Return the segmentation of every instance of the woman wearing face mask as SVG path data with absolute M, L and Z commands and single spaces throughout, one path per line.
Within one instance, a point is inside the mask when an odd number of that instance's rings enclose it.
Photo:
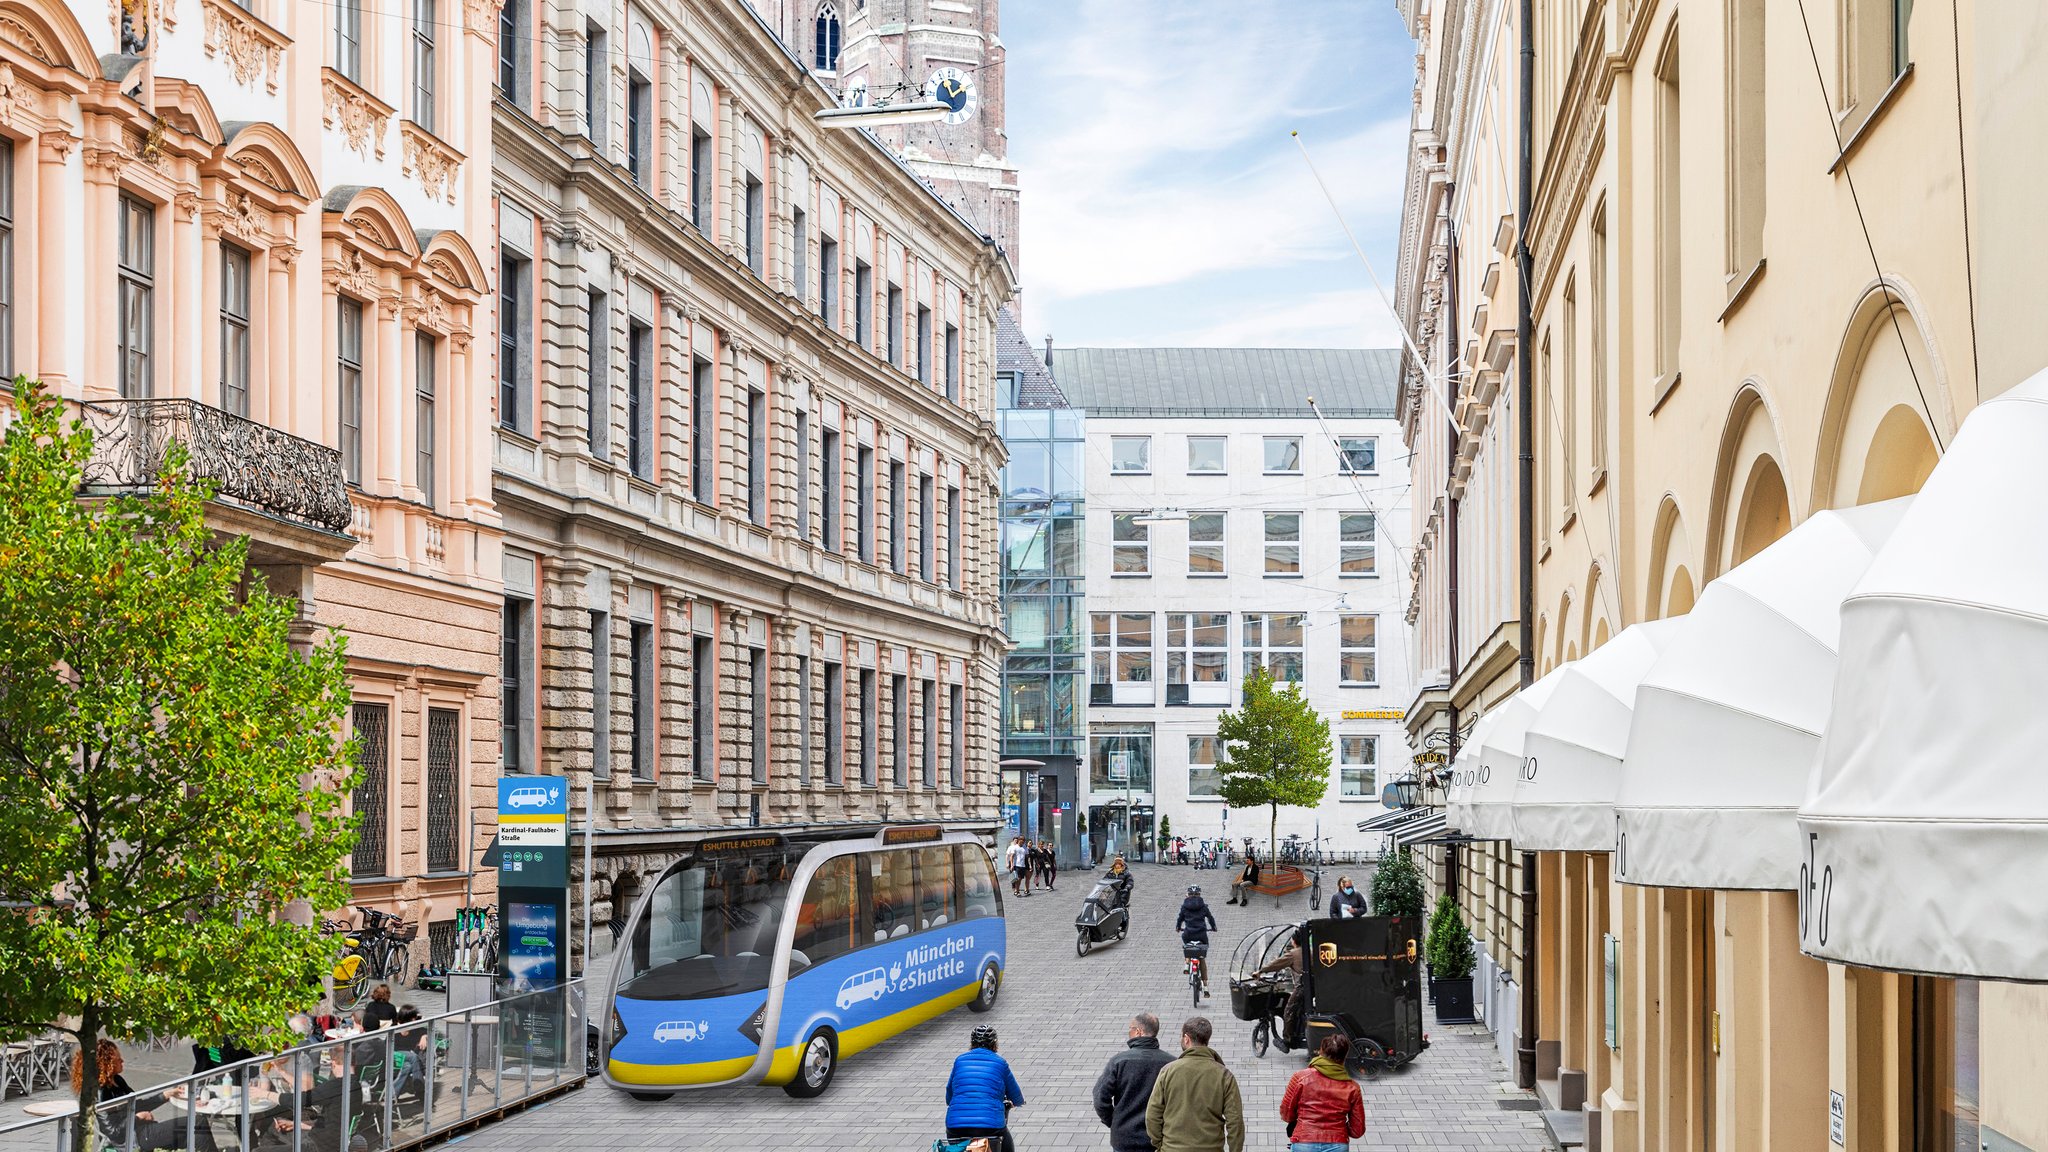
M 1368 912 L 1366 899 L 1355 887 L 1350 876 L 1340 876 L 1338 880 L 1337 891 L 1331 898 L 1329 906 L 1329 917 L 1334 918 L 1354 918 L 1367 916 Z

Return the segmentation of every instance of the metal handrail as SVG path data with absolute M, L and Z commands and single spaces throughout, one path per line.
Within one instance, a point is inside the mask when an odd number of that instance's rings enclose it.
M 101 1152 L 142 1147 L 145 1136 L 169 1136 L 169 1147 L 191 1149 L 199 1147 L 199 1127 L 203 1121 L 218 1138 L 230 1122 L 235 1144 L 250 1148 L 266 1127 L 289 1121 L 288 1145 L 292 1152 L 348 1152 L 353 1147 L 373 1152 L 414 1146 L 457 1125 L 463 1125 L 568 1086 L 582 1083 L 587 1065 L 587 1018 L 584 978 L 346 1038 L 318 1041 L 159 1084 L 95 1107 Z M 73 1152 L 75 1113 L 0 1127 L 0 1150 L 52 1149 Z M 177 1120 L 137 1121 L 138 1101 L 183 1088 L 183 1098 L 228 1102 L 219 1090 L 226 1088 L 233 1104 L 199 1110 L 175 1104 Z M 250 1088 L 282 1078 L 297 1089 L 277 1091 L 272 1101 L 253 1108 Z M 425 1039 L 417 1074 L 396 1057 L 412 1054 L 399 1047 Z M 509 1086 L 504 1077 L 513 1061 L 516 1075 Z M 456 1069 L 455 1082 L 442 1084 L 443 1074 Z M 308 1099 L 324 1092 L 333 1098 L 320 1103 Z M 306 1116 L 308 1105 L 322 1108 L 317 1117 Z

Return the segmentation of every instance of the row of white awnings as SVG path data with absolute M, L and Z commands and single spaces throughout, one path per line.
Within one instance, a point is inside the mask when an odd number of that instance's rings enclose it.
M 1480 719 L 1453 765 L 1445 814 L 1451 829 L 1529 850 L 1612 852 L 1617 880 L 1647 886 L 1798 891 L 1803 951 L 1823 959 L 1896 970 L 2016 980 L 2048 980 L 2048 747 L 2048 372 L 1974 411 L 1918 496 L 1816 515 L 1707 587 L 1687 616 L 1630 627 L 1587 657 L 1555 670 Z

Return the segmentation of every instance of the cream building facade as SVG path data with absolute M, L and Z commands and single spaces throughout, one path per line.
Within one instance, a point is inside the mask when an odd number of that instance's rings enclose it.
M 1002 448 L 994 426 L 995 316 L 1015 285 L 1004 255 L 866 133 L 818 128 L 810 115 L 834 98 L 747 4 L 721 2 L 536 5 L 510 0 L 501 19 L 496 128 L 500 346 L 494 482 L 507 522 L 503 632 L 506 767 L 568 777 L 576 825 L 594 819 L 593 920 L 621 924 L 641 886 L 708 829 L 878 820 L 936 820 L 992 830 L 997 820 L 996 705 L 1003 648 L 993 539 Z
M 1515 6 L 1506 0 L 1416 2 L 1401 6 L 1418 46 L 1413 119 L 1395 289 L 1396 311 L 1422 355 L 1405 357 L 1397 411 L 1410 452 L 1412 552 L 1407 619 L 1413 629 L 1418 691 L 1406 710 L 1406 726 L 1418 779 L 1437 782 L 1427 796 L 1441 804 L 1444 768 L 1462 747 L 1478 718 L 1510 697 L 1520 684 L 1517 512 L 1520 489 L 1514 361 L 1516 338 L 1516 45 Z M 1480 947 L 1479 1008 L 1495 1034 L 1504 1065 L 1515 1065 L 1523 981 L 1522 857 L 1496 841 L 1426 849 L 1434 886 L 1458 895 Z
M 277 591 L 302 598 L 303 638 L 345 632 L 362 775 L 351 800 L 362 829 L 352 861 L 353 903 L 393 912 L 423 927 L 451 926 L 468 881 L 466 828 L 491 810 L 498 761 L 495 662 L 501 547 L 489 476 L 488 286 L 479 254 L 490 250 L 489 10 L 478 2 L 386 11 L 361 3 L 132 3 L 114 6 L 23 1 L 0 6 L 0 369 L 43 380 L 83 409 L 100 438 L 87 483 L 99 491 L 146 485 L 171 438 L 191 447 L 194 470 L 221 483 L 207 515 L 220 531 L 249 537 L 251 565 Z M 495 885 L 485 876 L 467 891 L 487 899 Z
M 1919 492 L 1972 410 L 2048 365 L 2037 322 L 2042 225 L 2019 206 L 2040 175 L 2017 142 L 2040 130 L 2044 17 L 2029 6 L 1985 3 L 1585 3 L 1535 3 L 1534 206 L 1529 222 L 1536 415 L 1535 650 L 1539 674 L 1586 656 L 1633 623 L 1686 616 L 1707 585 L 1817 516 Z M 1583 1111 L 1586 1146 L 1628 1149 L 2048 1148 L 2048 1117 L 2037 1092 L 2048 997 L 2027 984 L 1886 971 L 1812 959 L 1814 900 L 1793 873 L 1736 887 L 1620 882 L 1613 852 L 1536 852 L 1536 1069 L 1557 1108 Z M 1421 0 L 1403 6 L 1422 44 L 1415 159 L 1403 236 L 1403 313 L 1426 353 L 1407 378 L 1425 578 L 1446 553 L 1422 494 L 1457 476 L 1482 401 L 1488 338 L 1471 338 L 1474 287 L 1501 289 L 1513 275 L 1511 246 L 1494 284 L 1442 238 L 1470 236 L 1458 150 L 1463 76 L 1488 85 L 1514 125 L 1516 7 Z M 1488 671 L 1469 640 L 1432 647 L 1430 622 L 1448 600 L 1447 575 L 1417 598 L 1423 649 L 1452 653 L 1446 671 L 1423 679 L 1455 685 Z M 1512 586 L 1517 549 L 1510 503 L 1503 531 L 1459 538 L 1459 574 L 1475 566 Z M 1448 374 L 1461 428 L 1448 466 L 1418 429 L 1444 420 L 1426 380 L 1462 346 L 1466 360 Z M 1468 885 L 1460 893 L 1484 947 L 1503 956 L 1488 900 Z M 1755 801 L 1732 792 L 1708 801 L 1701 820 Z M 1476 16 L 1493 37 L 1455 34 Z M 1511 287 L 1483 302 L 1511 310 Z

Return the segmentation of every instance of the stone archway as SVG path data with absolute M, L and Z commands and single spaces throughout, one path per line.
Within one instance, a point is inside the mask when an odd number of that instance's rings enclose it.
M 1731 540 L 1730 568 L 1743 563 L 1787 533 L 1792 525 L 1789 497 L 1782 471 L 1773 457 L 1765 455 L 1756 458 L 1752 463 L 1741 494 Z
M 1911 294 L 1897 283 L 1870 284 L 1847 322 L 1831 380 L 1816 450 L 1811 508 L 1844 508 L 1917 493 L 1956 426 L 1943 360 L 1934 351 Z
M 1660 504 L 1654 523 L 1650 561 L 1650 576 L 1646 589 L 1647 618 L 1658 619 L 1680 615 L 1689 610 L 1695 597 L 1695 585 L 1691 567 L 1692 552 L 1682 514 L 1674 497 L 1667 495 Z
M 1737 392 L 1724 422 L 1708 514 L 1706 576 L 1710 580 L 1755 554 L 1790 529 L 1800 516 L 1791 501 L 1783 463 L 1786 459 L 1776 417 L 1759 383 L 1752 379 Z

